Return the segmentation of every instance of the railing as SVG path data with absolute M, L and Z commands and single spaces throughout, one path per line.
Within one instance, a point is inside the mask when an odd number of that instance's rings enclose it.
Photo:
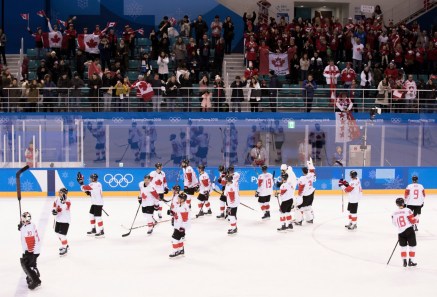
M 383 11 L 386 22 L 388 22 L 388 19 L 393 19 L 394 23 L 398 23 L 399 21 L 408 19 L 410 15 L 414 14 L 419 11 L 423 10 L 424 12 L 431 8 L 435 4 L 436 0 L 429 0 L 429 4 L 425 7 L 424 0 L 405 0 L 396 3 L 396 6 L 390 9 Z
M 61 111 L 72 112 L 131 112 L 154 111 L 189 111 L 194 112 L 203 111 L 201 94 L 198 88 L 180 88 L 177 96 L 156 95 L 147 102 L 136 96 L 136 91 L 132 90 L 128 95 L 118 96 L 108 95 L 107 88 L 98 89 L 97 96 L 89 96 L 90 88 L 73 89 L 51 88 L 38 88 L 38 97 L 29 98 L 25 95 L 26 89 L 16 88 L 4 88 L 1 108 L 2 112 L 57 112 Z M 308 111 L 333 111 L 337 108 L 331 98 L 330 88 L 318 88 L 311 99 L 302 88 L 282 88 L 278 89 L 262 88 L 259 102 L 255 99 L 250 102 L 247 93 L 248 88 L 241 88 L 246 96 L 242 98 L 232 98 L 232 89 L 225 88 L 227 95 L 220 98 L 215 97 L 214 88 L 208 88 L 212 92 L 211 107 L 206 111 L 220 111 L 225 112 L 234 111 L 233 107 L 240 107 L 242 111 L 250 111 L 251 105 L 261 111 L 303 112 Z M 378 89 L 353 89 L 353 96 L 351 96 L 351 89 L 336 88 L 337 95 L 343 92 L 350 96 L 354 104 L 353 111 L 358 112 L 367 112 L 373 107 L 381 107 L 383 112 L 416 113 L 428 113 L 437 111 L 436 93 L 430 90 L 417 90 L 415 99 L 395 98 L 393 92 L 389 93 L 386 104 L 378 104 L 377 99 Z

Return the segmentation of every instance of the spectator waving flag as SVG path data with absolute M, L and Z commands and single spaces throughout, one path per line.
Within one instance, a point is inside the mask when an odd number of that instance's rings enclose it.
M 99 54 L 100 52 L 98 46 L 100 42 L 100 37 L 99 35 L 91 34 L 79 34 L 77 39 L 80 50 L 81 49 L 88 53 L 95 54 Z
M 36 13 L 36 14 L 41 17 L 43 18 L 47 15 L 45 15 L 45 11 L 43 10 L 41 10 Z
M 288 57 L 287 53 L 269 53 L 269 70 L 274 70 L 276 75 L 284 75 L 289 74 L 289 70 Z
M 42 34 L 43 44 L 45 48 L 61 48 L 62 46 L 63 37 L 61 32 L 57 31 L 54 31 L 50 32 L 45 32 Z
M 65 27 L 67 27 L 67 22 L 63 21 L 59 19 L 57 19 L 57 23 Z
M 29 19 L 29 13 L 23 13 L 19 15 L 23 18 L 21 19 L 28 21 Z
M 142 28 L 139 29 L 134 32 L 138 32 L 140 35 L 144 36 L 144 29 Z
M 150 84 L 145 81 L 137 81 L 137 82 L 133 84 L 131 88 L 137 88 L 137 97 L 141 97 L 144 101 L 150 101 L 153 96 L 154 96 L 154 92 L 152 87 L 151 84 Z
M 115 27 L 117 23 L 115 22 L 108 22 L 107 24 L 107 28 Z
M 351 112 L 336 112 L 336 131 L 335 142 L 349 142 L 360 138 L 360 130 Z

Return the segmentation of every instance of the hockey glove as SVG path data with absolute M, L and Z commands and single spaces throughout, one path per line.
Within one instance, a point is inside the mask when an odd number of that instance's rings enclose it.
M 77 174 L 77 182 L 81 185 L 83 185 L 84 181 L 84 179 L 83 175 L 79 172 Z
M 91 192 L 89 191 L 85 191 L 85 192 L 87 196 L 91 196 Z
M 195 192 L 199 192 L 199 185 L 196 185 L 195 188 Z
M 169 191 L 168 187 L 165 187 L 164 190 L 164 194 L 167 194 Z
M 157 211 L 159 210 L 159 205 L 154 205 L 154 210 Z
M 184 234 L 185 234 L 185 228 L 180 227 L 179 229 L 179 233 L 180 232 Z
M 278 188 L 282 185 L 282 181 L 277 180 L 279 181 L 276 182 L 276 187 L 278 187 Z
M 21 222 L 18 224 L 18 231 L 21 231 L 21 229 L 23 225 Z
M 172 216 L 174 215 L 174 212 L 172 210 L 168 209 L 167 211 L 167 215 Z
M 52 211 L 52 215 L 56 216 L 58 213 L 56 209 L 53 209 Z
M 142 202 L 142 198 L 143 197 L 139 196 L 136 198 L 138 199 L 138 203 L 141 204 Z

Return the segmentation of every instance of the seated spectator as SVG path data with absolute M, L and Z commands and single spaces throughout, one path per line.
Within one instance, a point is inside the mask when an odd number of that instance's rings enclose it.
M 375 103 L 377 107 L 381 108 L 381 111 L 384 113 L 389 111 L 390 102 L 391 88 L 387 78 L 385 76 L 379 83 L 377 88 L 378 92 L 376 98 Z
M 243 102 L 244 101 L 243 84 L 241 80 L 240 76 L 236 76 L 235 79 L 230 86 L 232 90 L 231 101 L 230 112 L 241 112 L 241 102 Z
M 346 92 L 341 92 L 339 97 L 336 98 L 336 112 L 348 112 L 352 110 L 353 104 L 350 98 L 348 98 Z
M 168 65 L 170 60 L 166 52 L 162 51 L 161 52 L 157 60 L 158 68 L 158 72 L 161 80 L 167 81 L 169 72 Z
M 211 103 L 211 98 L 212 96 L 208 89 L 206 90 L 201 97 L 202 99 L 201 103 L 202 111 L 203 112 L 208 112 L 212 106 Z

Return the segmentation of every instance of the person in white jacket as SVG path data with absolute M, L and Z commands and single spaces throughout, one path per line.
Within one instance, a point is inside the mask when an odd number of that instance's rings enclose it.
M 168 77 L 169 69 L 168 70 L 169 59 L 168 55 L 164 52 L 161 52 L 157 60 L 158 68 L 158 73 L 160 77 L 161 80 L 167 81 Z
M 412 109 L 414 103 L 416 98 L 417 91 L 417 87 L 416 83 L 413 79 L 413 75 L 408 75 L 408 79 L 404 82 L 404 87 L 406 91 L 405 95 L 406 107 L 407 108 Z
M 365 65 L 364 70 L 361 72 L 360 77 L 360 85 L 362 89 L 370 89 L 373 83 L 373 75 L 371 71 L 370 72 L 370 67 L 367 65 Z M 364 91 L 364 94 L 365 98 L 369 98 L 369 91 Z
M 362 58 L 364 47 L 364 46 L 359 38 L 352 36 L 351 39 L 352 44 L 353 48 L 352 53 L 353 67 L 356 72 L 358 72 L 361 70 L 362 64 Z
M 258 112 L 259 108 L 259 103 L 261 99 L 261 89 L 260 85 L 258 81 L 255 77 L 251 77 L 247 84 L 248 91 L 247 94 L 251 109 L 251 112 Z

